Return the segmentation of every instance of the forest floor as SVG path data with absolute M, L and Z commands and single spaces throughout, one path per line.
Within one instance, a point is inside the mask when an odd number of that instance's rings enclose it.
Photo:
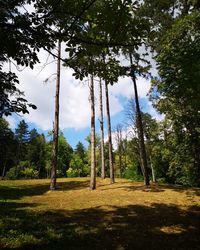
M 104 250 L 145 249 L 200 249 L 200 189 L 187 188 L 171 185 L 152 185 L 147 188 L 140 182 L 134 182 L 129 180 L 117 179 L 115 184 L 111 185 L 108 179 L 104 180 L 97 179 L 97 190 L 92 191 L 88 189 L 89 183 L 89 178 L 78 178 L 68 179 L 58 179 L 58 189 L 55 191 L 49 191 L 49 180 L 38 180 L 0 181 L 0 249 L 38 249 L 45 250 L 50 249 L 54 250 L 58 249 L 77 250 L 86 249 L 91 250 L 100 249 Z

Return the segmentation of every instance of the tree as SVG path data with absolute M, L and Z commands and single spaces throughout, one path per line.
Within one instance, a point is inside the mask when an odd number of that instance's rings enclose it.
M 5 119 L 1 118 L 0 119 L 0 149 L 1 147 L 0 156 L 0 171 L 2 178 L 4 178 L 6 174 L 6 172 L 14 163 L 15 161 L 16 145 L 17 147 L 16 142 L 14 138 L 14 134 L 10 128 L 8 123 Z
M 157 146 L 160 140 L 159 139 L 160 134 L 159 133 L 159 126 L 155 119 L 153 119 L 151 115 L 147 113 L 143 113 L 142 111 L 142 116 L 144 131 L 145 140 L 146 142 L 147 156 L 149 159 L 149 163 L 151 168 L 152 176 L 152 181 L 155 182 L 156 182 L 156 176 L 155 161 L 154 146 Z
M 57 69 L 56 86 L 55 105 L 55 114 L 54 123 L 53 134 L 53 138 L 52 157 L 52 162 L 51 177 L 50 190 L 55 190 L 56 188 L 56 175 L 58 156 L 58 142 L 59 124 L 59 107 L 60 81 L 60 69 L 61 59 L 60 61 L 61 53 L 61 43 L 62 42 L 58 41 L 58 52 Z
M 90 82 L 90 94 L 91 112 L 91 170 L 90 189 L 92 190 L 96 189 L 96 154 L 95 137 L 95 109 L 94 92 L 94 82 L 93 75 L 91 75 Z
M 120 174 L 120 178 L 122 178 L 123 174 L 122 158 L 122 148 L 123 144 L 122 146 L 123 141 L 122 134 L 122 125 L 120 124 L 119 123 L 116 127 L 116 136 L 117 148 L 119 159 L 119 166 Z
M 84 160 L 86 155 L 86 151 L 84 146 L 83 143 L 82 143 L 79 141 L 76 146 L 75 149 L 75 153 L 83 160 Z
M 137 89 L 135 72 L 135 68 L 133 64 L 132 57 L 130 54 L 131 70 L 131 75 L 134 86 L 135 99 L 136 115 L 136 124 L 138 136 L 139 141 L 139 145 L 141 162 L 141 166 L 144 178 L 144 181 L 145 185 L 149 185 L 149 179 L 148 168 L 146 152 L 144 140 L 144 135 L 142 119 L 139 102 Z
M 200 48 L 200 17 L 199 12 L 192 11 L 185 14 L 176 19 L 171 27 L 161 41 L 159 53 L 156 58 L 158 64 L 159 78 L 153 80 L 153 87 L 157 87 L 158 91 L 158 95 L 152 92 L 152 98 L 157 109 L 166 115 L 166 119 L 171 125 L 170 137 L 172 149 L 172 151 L 177 152 L 169 157 L 169 174 L 176 182 L 194 185 L 199 185 L 200 175 L 200 157 L 198 149 L 199 147 L 199 126 L 200 128 L 199 121 L 199 95 L 200 91 L 198 81 L 199 77 L 200 53 L 199 46 Z
M 40 135 L 35 128 L 30 131 L 30 135 L 28 144 L 27 149 L 27 159 L 29 163 L 29 167 L 31 167 L 38 171 L 38 177 L 40 178 L 45 177 L 45 170 L 46 152 L 46 147 L 45 149 L 46 144 L 46 140 L 44 134 L 42 134 Z
M 17 141 L 18 147 L 17 145 L 16 164 L 18 165 L 20 161 L 26 160 L 27 152 L 27 147 L 29 139 L 29 137 L 28 124 L 23 120 L 22 119 L 15 130 L 15 137 Z
M 66 174 L 67 169 L 70 167 L 70 163 L 73 156 L 73 150 L 72 148 L 67 141 L 62 132 L 59 133 L 58 142 L 58 154 L 57 171 L 57 175 L 60 177 L 64 177 Z
M 100 108 L 100 121 L 101 137 L 101 178 L 104 179 L 105 177 L 105 165 L 104 148 L 104 128 L 103 111 L 103 107 L 102 90 L 102 82 L 100 77 L 99 86 L 99 92 Z
M 113 156 L 112 139 L 111 123 L 110 114 L 109 100 L 108 89 L 108 83 L 109 82 L 105 81 L 105 88 L 106 104 L 107 117 L 108 131 L 108 136 L 109 152 L 109 158 L 110 174 L 110 179 L 111 183 L 114 183 L 115 182 L 114 171 Z
M 0 118 L 4 115 L 9 115 L 13 112 L 20 113 L 28 113 L 28 107 L 36 108 L 33 104 L 29 104 L 23 96 L 23 92 L 18 89 L 16 85 L 20 83 L 15 73 L 11 72 L 11 66 L 9 72 L 5 72 L 1 69 L 4 63 L 13 60 L 19 65 L 25 66 L 29 66 L 32 68 L 35 63 L 39 61 L 36 52 L 39 48 L 37 41 L 33 40 L 33 35 L 27 30 L 34 26 L 35 23 L 31 17 L 31 15 L 27 13 L 22 14 L 19 9 L 27 1 L 19 0 L 13 2 L 7 1 L 1 1 L 0 14 L 0 37 L 1 41 L 0 56 Z

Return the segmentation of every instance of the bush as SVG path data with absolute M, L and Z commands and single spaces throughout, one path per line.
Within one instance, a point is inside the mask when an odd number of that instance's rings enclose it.
M 20 166 L 16 166 L 11 168 L 10 169 L 6 174 L 6 178 L 9 179 L 13 180 L 23 178 L 28 178 L 28 179 L 32 178 L 36 179 L 34 178 L 39 178 L 39 171 L 36 170 L 32 167 L 25 167 L 25 168 L 21 166 L 25 166 L 24 165 L 20 163 Z
M 128 168 L 126 171 L 125 176 L 126 179 L 131 179 L 132 180 L 139 181 L 143 180 L 143 176 L 136 173 L 136 170 L 132 168 Z
M 34 179 L 39 178 L 39 172 L 33 168 L 32 167 L 28 167 L 26 168 L 22 171 L 21 172 L 22 175 L 26 178 L 33 178 Z
M 71 178 L 75 177 L 79 177 L 79 173 L 78 173 L 77 169 L 72 169 L 71 167 L 66 171 L 67 177 Z
M 20 167 L 18 166 L 19 167 L 15 167 L 17 166 L 10 168 L 9 171 L 6 172 L 6 178 L 9 179 L 14 180 L 19 178 L 21 173 Z

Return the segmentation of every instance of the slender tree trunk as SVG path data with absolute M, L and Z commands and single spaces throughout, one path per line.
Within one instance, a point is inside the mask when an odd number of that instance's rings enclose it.
M 6 159 L 3 165 L 2 178 L 3 179 L 4 179 L 6 170 L 7 159 L 7 155 L 6 154 Z
M 108 84 L 106 80 L 105 83 L 105 87 L 106 103 L 107 116 L 108 122 L 108 135 L 109 151 L 109 159 L 110 173 L 110 177 L 111 183 L 114 183 L 115 182 L 114 173 L 113 155 L 112 148 L 112 142 L 111 125 L 110 112 L 109 103 L 108 86 Z
M 124 176 L 126 174 L 127 164 L 127 136 L 126 136 L 124 144 Z
M 99 86 L 100 94 L 99 92 L 100 100 L 100 121 L 101 137 L 101 178 L 104 179 L 105 179 L 105 164 L 104 147 L 104 127 L 103 112 L 103 108 L 102 91 L 102 83 L 101 78 L 99 82 Z
M 156 179 L 155 172 L 152 162 L 151 164 L 152 176 L 152 180 L 155 184 L 156 183 Z
M 92 190 L 96 189 L 96 153 L 95 136 L 95 106 L 94 89 L 94 81 L 93 76 L 91 76 L 90 83 L 90 94 L 91 112 L 91 170 L 90 185 L 90 189 Z
M 121 124 L 118 124 L 116 128 L 117 143 L 119 158 L 119 166 L 120 174 L 120 178 L 122 178 L 123 169 L 122 168 L 122 128 Z
M 144 136 L 142 118 L 139 103 L 137 88 L 136 79 L 134 70 L 133 66 L 132 57 L 130 54 L 131 70 L 131 76 L 133 81 L 134 87 L 135 96 L 136 110 L 136 117 L 137 121 L 136 121 L 138 133 L 139 145 L 140 155 L 141 161 L 141 165 L 144 178 L 144 183 L 145 185 L 149 185 L 149 176 L 148 169 L 146 152 L 144 140 Z
M 55 190 L 56 188 L 56 177 L 57 163 L 58 147 L 58 143 L 59 125 L 59 103 L 60 85 L 60 71 L 61 59 L 60 61 L 61 53 L 61 43 L 59 40 L 58 45 L 58 50 L 57 69 L 57 73 L 56 86 L 55 105 L 55 115 L 53 129 L 53 136 L 52 155 L 52 162 L 51 177 L 50 190 Z
M 155 184 L 156 182 L 156 178 L 154 166 L 153 167 L 151 156 L 150 157 L 150 163 L 152 175 L 152 180 Z

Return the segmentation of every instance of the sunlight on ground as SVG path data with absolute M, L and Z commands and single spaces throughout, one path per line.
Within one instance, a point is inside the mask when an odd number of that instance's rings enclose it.
M 165 226 L 161 228 L 160 227 L 160 231 L 168 234 L 179 234 L 183 232 L 186 232 L 187 230 L 181 227 L 183 226 L 179 225 L 174 225 L 172 226 Z
M 0 190 L 1 204 L 0 211 L 1 215 L 0 224 L 0 248 L 31 249 L 66 249 L 67 243 L 68 249 L 115 249 L 119 250 L 130 249 L 159 249 L 161 244 L 165 244 L 166 249 L 197 249 L 200 244 L 199 239 L 200 215 L 200 189 L 187 188 L 171 185 L 152 185 L 148 188 L 144 186 L 142 182 L 137 182 L 121 179 L 117 179 L 115 184 L 111 185 L 109 179 L 103 180 L 97 179 L 97 189 L 92 192 L 89 188 L 89 178 L 76 178 L 68 179 L 58 179 L 56 191 L 49 191 L 49 180 L 36 180 L 0 181 Z M 187 248 L 193 244 L 194 248 Z

